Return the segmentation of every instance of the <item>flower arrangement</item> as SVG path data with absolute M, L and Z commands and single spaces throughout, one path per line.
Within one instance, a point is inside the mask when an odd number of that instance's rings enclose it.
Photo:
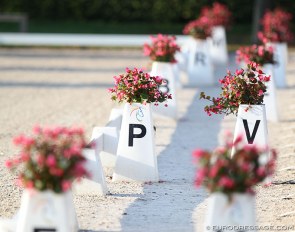
M 277 8 L 273 11 L 267 11 L 261 21 L 261 22 L 263 29 L 262 31 L 258 32 L 258 38 L 265 43 L 268 42 L 287 42 L 292 41 L 294 37 L 292 32 L 290 23 L 293 17 L 292 14 L 289 13 L 279 8 Z
M 262 156 L 268 153 L 269 149 L 259 147 L 252 145 L 242 145 L 242 136 L 239 136 L 233 143 L 232 140 L 228 140 L 225 145 L 216 149 L 212 152 L 203 150 L 195 150 L 193 153 L 194 160 L 197 165 L 197 170 L 195 180 L 195 184 L 197 187 L 204 186 L 210 193 L 221 192 L 230 196 L 232 193 L 254 193 L 253 188 L 259 183 L 263 182 L 265 179 L 273 174 L 275 170 L 276 153 L 275 149 L 270 151 L 270 159 L 266 162 L 261 162 Z M 231 150 L 234 145 L 237 149 L 231 158 Z M 232 136 L 225 136 L 228 138 Z
M 85 159 L 82 155 L 82 149 L 86 146 L 82 129 L 78 128 L 67 128 L 63 127 L 49 128 L 42 128 L 38 126 L 33 129 L 34 135 L 30 136 L 21 135 L 14 138 L 14 144 L 21 147 L 20 153 L 14 158 L 6 161 L 6 167 L 13 172 L 18 174 L 17 184 L 21 186 L 30 189 L 35 189 L 39 191 L 51 190 L 57 193 L 65 192 L 70 189 L 73 181 L 84 176 L 89 176 L 83 165 L 85 160 Z
M 231 13 L 226 5 L 216 2 L 214 2 L 212 8 L 208 7 L 203 7 L 201 11 L 201 16 L 208 18 L 209 21 L 211 26 L 223 26 L 227 28 L 229 27 L 231 19 L 232 14 Z
M 165 82 L 162 78 L 158 76 L 151 76 L 147 73 L 144 73 L 142 70 L 135 68 L 132 70 L 126 67 L 126 73 L 114 77 L 115 81 L 115 87 L 108 90 L 112 93 L 111 99 L 119 102 L 119 103 L 123 102 L 132 103 L 140 103 L 144 104 L 149 103 L 153 103 L 156 105 L 165 101 L 172 98 L 171 94 L 160 92 L 159 87 Z M 164 105 L 167 106 L 167 104 Z
M 266 76 L 256 63 L 252 62 L 247 65 L 247 69 L 245 71 L 244 69 L 236 70 L 235 75 L 228 71 L 225 77 L 219 81 L 221 83 L 222 87 L 221 86 L 222 91 L 219 97 L 216 98 L 208 96 L 203 92 L 200 93 L 200 99 L 205 99 L 211 101 L 213 105 L 206 106 L 204 109 L 206 113 L 210 116 L 214 113 L 215 114 L 237 114 L 238 110 L 240 104 L 245 104 L 250 106 L 245 109 L 248 110 L 253 105 L 259 105 L 263 103 L 264 96 L 266 91 L 266 87 L 265 82 L 268 82 L 270 80 L 270 76 Z
M 145 43 L 143 48 L 145 57 L 146 56 L 148 56 L 154 61 L 175 63 L 176 61 L 175 56 L 174 58 L 176 51 L 180 51 L 180 47 L 176 44 L 176 38 L 175 36 L 171 36 L 159 34 L 158 33 L 157 37 L 151 36 L 152 44 L 150 45 L 146 43 Z
M 193 36 L 196 39 L 206 39 L 206 38 L 211 36 L 212 29 L 212 25 L 210 23 L 209 19 L 206 17 L 203 16 L 195 20 L 189 22 L 184 28 L 183 33 L 189 35 Z
M 243 61 L 247 64 L 247 63 L 254 62 L 262 66 L 266 64 L 273 64 L 275 63 L 274 58 L 273 46 L 259 45 L 253 45 L 251 46 L 244 46 L 239 48 L 236 52 L 236 59 L 237 63 L 239 63 Z

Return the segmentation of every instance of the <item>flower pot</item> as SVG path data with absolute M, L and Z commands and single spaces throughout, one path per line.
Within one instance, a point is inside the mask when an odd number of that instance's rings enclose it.
M 203 231 L 220 231 L 224 232 L 239 231 L 256 231 L 254 227 L 255 227 L 256 216 L 255 213 L 255 199 L 254 195 L 237 193 L 231 195 L 231 198 L 225 194 L 221 193 L 212 193 L 209 199 L 208 208 L 206 217 L 205 230 Z M 249 227 L 246 229 L 245 227 Z
M 265 105 L 253 105 L 246 111 L 249 106 L 243 104 L 239 106 L 237 118 L 236 126 L 235 126 L 234 141 L 242 134 L 242 144 L 255 145 L 260 147 L 264 147 L 269 145 L 268 140 L 268 132 L 267 127 L 266 114 Z M 269 154 L 266 154 L 262 156 L 262 161 L 267 161 L 269 157 Z M 232 156 L 234 153 L 236 148 L 234 146 L 232 150 Z
M 32 190 L 24 190 L 21 201 L 21 204 L 17 223 L 17 227 L 16 232 L 40 232 L 44 231 L 61 232 L 71 232 L 78 231 L 78 225 L 75 211 L 73 203 L 72 194 L 70 191 L 63 193 L 57 194 L 53 192 L 48 190 L 43 192 Z
M 113 181 L 159 181 L 158 174 L 157 159 L 155 152 L 154 132 L 151 108 L 150 104 L 142 105 L 144 104 L 136 103 L 130 104 L 126 103 L 124 107 L 122 123 L 117 153 L 117 158 L 114 171 Z
M 92 132 L 91 141 L 91 142 L 95 142 L 96 146 L 96 155 L 100 157 L 101 163 L 103 167 L 112 168 L 114 168 L 115 164 L 117 148 L 118 146 L 119 136 L 119 132 L 116 127 L 112 127 L 107 125 L 106 127 L 94 127 Z M 122 119 L 122 115 L 121 113 L 121 117 Z
M 266 75 L 270 75 L 271 77 L 271 78 L 269 82 L 266 82 L 267 90 L 266 94 L 264 97 L 264 102 L 266 110 L 266 117 L 268 121 L 277 122 L 278 120 L 277 102 L 276 95 L 276 90 L 273 76 L 273 65 L 271 64 L 267 64 L 263 66 L 263 71 Z
M 268 44 L 274 48 L 274 57 L 276 62 L 277 62 L 274 66 L 274 75 L 275 83 L 278 88 L 284 88 L 287 86 L 286 75 L 286 56 L 287 50 L 286 43 L 270 43 Z
M 182 88 L 182 84 L 180 78 L 180 65 L 178 63 L 174 63 L 173 65 L 173 69 L 175 80 L 175 85 L 177 89 L 178 89 Z
M 74 192 L 79 195 L 104 195 L 108 192 L 103 171 L 102 164 L 101 166 L 100 154 L 96 152 L 97 147 L 96 149 L 83 149 L 83 156 L 84 156 L 86 160 L 85 165 L 86 170 L 90 173 L 90 177 L 88 178 L 82 178 L 79 182 L 75 182 L 73 188 L 74 188 Z M 102 147 L 100 146 L 102 145 L 97 143 L 96 145 Z
M 201 86 L 208 86 L 213 85 L 215 84 L 214 79 L 214 75 L 213 66 L 210 54 L 210 46 L 208 40 L 203 40 L 195 39 L 191 38 L 189 43 L 188 66 L 188 84 L 190 87 Z
M 227 64 L 228 62 L 227 42 L 226 37 L 226 32 L 224 27 L 222 26 L 216 26 L 212 28 L 212 38 L 210 38 L 210 52 L 213 64 L 222 65 Z
M 153 76 L 158 76 L 162 77 L 165 81 L 166 83 L 161 86 L 160 89 L 162 92 L 172 94 L 172 99 L 169 99 L 167 103 L 168 103 L 169 107 L 165 107 L 165 103 L 161 103 L 160 102 L 158 106 L 152 106 L 156 108 L 155 112 L 161 114 L 165 116 L 171 117 L 175 119 L 177 118 L 177 103 L 176 98 L 177 100 L 176 90 L 175 71 L 174 73 L 173 63 L 165 62 L 153 62 L 152 67 L 152 69 L 150 75 Z

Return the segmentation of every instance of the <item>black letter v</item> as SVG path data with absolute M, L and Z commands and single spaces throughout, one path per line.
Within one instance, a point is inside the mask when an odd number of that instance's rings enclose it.
M 247 120 L 245 119 L 243 119 L 243 122 L 245 130 L 248 143 L 249 144 L 253 144 L 256 134 L 257 133 L 260 122 L 260 120 L 256 120 L 252 135 L 250 135 L 250 133 Z

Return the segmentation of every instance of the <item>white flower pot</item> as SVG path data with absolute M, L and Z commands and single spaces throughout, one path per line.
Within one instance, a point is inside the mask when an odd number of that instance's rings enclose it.
M 276 90 L 274 80 L 273 69 L 273 65 L 271 64 L 267 64 L 263 66 L 263 71 L 267 76 L 270 75 L 271 77 L 270 81 L 268 82 L 266 82 L 267 90 L 266 94 L 264 97 L 264 102 L 266 109 L 266 117 L 268 121 L 276 122 L 279 120 L 277 106 Z
M 178 63 L 174 63 L 173 65 L 173 69 L 175 80 L 175 84 L 177 89 L 178 89 L 182 88 L 182 84 L 180 78 L 180 65 Z
M 124 108 L 122 124 L 117 153 L 117 158 L 114 171 L 113 181 L 159 181 L 158 172 L 157 159 L 155 152 L 154 132 L 151 108 L 150 104 L 145 105 L 137 103 L 130 104 L 126 103 Z
M 287 62 L 286 58 L 287 48 L 286 43 L 269 43 L 268 46 L 272 46 L 274 49 L 274 58 L 277 63 L 274 66 L 274 77 L 276 85 L 279 88 L 284 88 L 287 86 L 286 75 L 286 62 Z
M 210 53 L 210 48 L 209 41 L 207 40 L 200 40 L 192 38 L 191 37 L 189 44 L 188 67 L 188 84 L 190 87 L 201 86 L 210 86 L 215 84 L 214 77 L 214 73 L 213 66 Z
M 170 117 L 176 119 L 177 117 L 177 100 L 175 74 L 173 66 L 173 64 L 168 62 L 153 62 L 152 67 L 152 69 L 150 73 L 151 76 L 158 76 L 162 77 L 165 81 L 166 83 L 161 86 L 160 90 L 164 93 L 172 94 L 172 99 L 167 100 L 168 107 L 165 107 L 166 102 L 162 103 L 161 103 L 157 106 L 152 105 L 153 108 L 155 113 Z
M 232 194 L 231 199 L 226 195 L 222 193 L 212 193 L 209 199 L 208 208 L 206 219 L 205 227 L 204 231 L 209 231 L 213 232 L 220 231 L 224 232 L 241 231 L 249 231 L 253 232 L 257 230 L 255 230 L 256 219 L 255 210 L 255 196 L 248 194 L 239 194 L 241 193 Z M 248 226 L 248 229 L 246 230 L 245 226 Z
M 90 173 L 90 177 L 88 178 L 82 178 L 79 182 L 75 182 L 73 186 L 73 187 L 75 194 L 82 195 L 104 195 L 108 192 L 103 171 L 99 154 L 97 154 L 95 149 L 83 149 L 83 155 L 86 159 L 85 166 L 86 170 Z
M 184 43 L 181 47 L 181 51 L 176 52 L 175 54 L 175 58 L 177 62 L 177 64 L 180 70 L 185 71 L 187 70 L 187 65 L 188 53 L 188 49 L 187 44 L 189 43 Z
M 236 126 L 235 125 L 234 142 L 238 136 L 242 134 L 242 144 L 255 145 L 260 147 L 264 147 L 269 145 L 268 140 L 268 132 L 267 127 L 266 114 L 265 105 L 251 105 L 250 109 L 246 113 L 245 109 L 247 109 L 248 105 L 240 105 L 238 111 Z M 265 154 L 261 159 L 261 163 L 267 161 L 269 157 L 269 154 Z M 234 153 L 236 148 L 234 146 L 232 150 L 232 156 Z
M 121 129 L 122 118 L 123 110 L 122 108 L 113 108 L 111 111 L 108 122 L 106 126 L 109 127 L 116 127 L 116 128 L 118 131 L 118 133 Z
M 228 53 L 227 48 L 226 31 L 224 27 L 222 26 L 216 26 L 212 28 L 212 36 L 210 39 L 210 52 L 212 60 L 213 63 L 218 65 L 223 64 L 223 65 L 228 63 Z
M 112 168 L 114 168 L 115 164 L 117 148 L 118 146 L 119 136 L 119 132 L 116 127 L 111 127 L 107 126 L 105 127 L 94 127 L 92 132 L 91 141 L 95 143 L 96 145 L 96 155 L 100 157 L 101 163 L 103 167 Z
M 16 232 L 21 232 L 50 231 L 50 229 L 55 232 L 73 232 L 78 231 L 78 225 L 71 192 L 69 191 L 65 193 L 57 194 L 51 191 L 47 191 L 41 192 L 36 191 L 24 190 L 22 197 L 20 210 L 19 212 Z

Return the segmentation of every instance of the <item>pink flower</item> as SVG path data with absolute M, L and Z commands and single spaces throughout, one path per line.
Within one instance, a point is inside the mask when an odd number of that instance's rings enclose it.
M 43 166 L 45 162 L 45 158 L 44 155 L 39 153 L 38 155 L 37 153 L 36 159 L 37 163 L 39 164 L 37 165 Z
M 13 142 L 15 145 L 19 145 L 23 143 L 23 141 L 27 138 L 22 134 L 13 138 Z
M 209 177 L 213 178 L 216 177 L 216 176 L 220 169 L 218 165 L 214 165 L 210 170 L 209 173 Z
M 202 158 L 205 153 L 205 151 L 200 149 L 197 149 L 193 151 L 193 157 L 197 159 Z
M 65 180 L 63 181 L 62 182 L 62 188 L 63 192 L 64 192 L 68 191 L 71 187 L 71 182 L 66 180 Z
M 259 91 L 258 95 L 261 96 L 264 94 L 263 90 L 259 90 Z
M 233 145 L 235 146 L 240 143 L 243 139 L 243 134 L 239 134 L 234 141 Z
M 266 171 L 264 167 L 259 167 L 256 172 L 258 176 L 263 177 L 266 173 Z
M 25 188 L 29 189 L 33 189 L 34 188 L 34 184 L 33 181 L 27 181 L 25 184 Z
M 226 152 L 226 148 L 224 147 L 217 147 L 215 150 L 215 152 L 219 154 L 224 154 L 222 153 Z
M 23 163 L 24 162 L 25 162 L 29 160 L 30 159 L 30 155 L 28 153 L 22 152 L 20 155 L 20 157 Z
M 37 135 L 41 133 L 42 131 L 41 127 L 39 125 L 35 125 L 37 126 L 34 126 L 33 131 L 33 133 Z
M 234 185 L 234 181 L 231 179 L 225 176 L 224 176 L 220 178 L 219 183 L 218 181 L 219 186 L 227 188 L 232 188 Z
M 196 174 L 195 183 L 196 186 L 200 186 L 200 185 L 204 179 L 207 173 L 207 170 L 204 168 L 200 168 L 197 172 Z
M 13 166 L 13 162 L 10 160 L 6 160 L 5 163 L 6 168 L 11 169 Z
M 238 75 L 242 75 L 244 71 L 243 69 L 239 69 L 241 70 L 236 70 L 235 74 Z
M 51 175 L 56 176 L 57 176 L 61 177 L 64 173 L 64 171 L 62 169 L 54 167 L 51 167 L 49 171 Z
M 54 155 L 49 155 L 46 160 L 46 165 L 49 167 L 54 167 L 56 164 L 56 159 Z

